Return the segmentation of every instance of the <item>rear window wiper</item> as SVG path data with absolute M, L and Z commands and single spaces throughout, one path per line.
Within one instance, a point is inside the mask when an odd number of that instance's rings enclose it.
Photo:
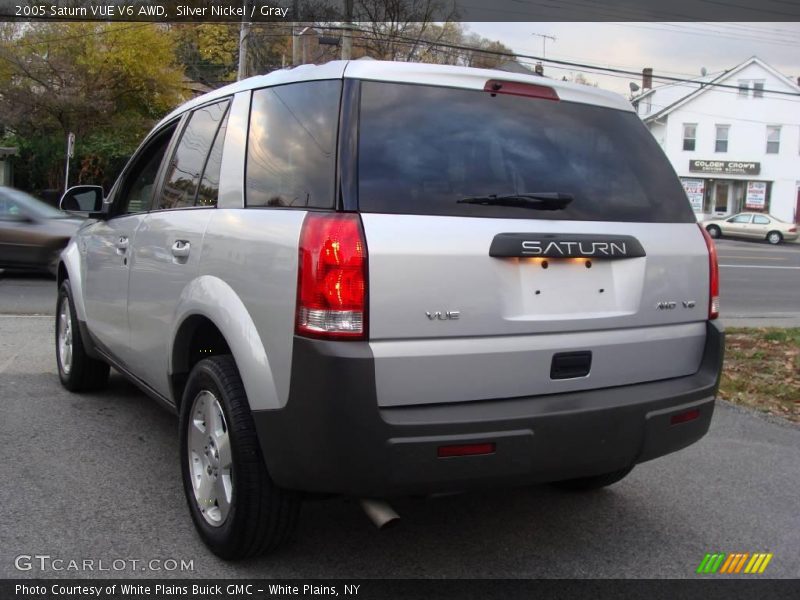
M 458 203 L 515 207 L 542 210 L 560 210 L 565 208 L 568 204 L 574 200 L 574 196 L 570 194 L 553 192 L 536 192 L 534 193 L 525 193 L 501 195 L 494 194 L 482 196 L 467 197 L 457 200 Z

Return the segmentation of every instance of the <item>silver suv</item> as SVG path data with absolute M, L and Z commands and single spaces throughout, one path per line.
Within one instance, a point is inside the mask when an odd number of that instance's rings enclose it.
M 219 556 L 230 559 L 251 556 L 279 546 L 292 534 L 301 499 L 313 494 L 344 494 L 360 498 L 377 520 L 392 517 L 386 497 L 458 491 L 478 487 L 555 482 L 575 491 L 606 486 L 623 478 L 636 464 L 678 450 L 702 438 L 710 425 L 723 355 L 723 334 L 718 324 L 718 275 L 714 244 L 697 224 L 679 181 L 657 144 L 622 97 L 585 86 L 506 72 L 431 65 L 357 61 L 295 68 L 255 77 L 194 99 L 165 118 L 146 138 L 106 197 L 98 187 L 82 186 L 67 191 L 61 205 L 91 216 L 60 257 L 56 337 L 58 368 L 63 386 L 74 392 L 102 387 L 112 366 L 180 417 L 180 459 L 188 507 L 201 538 Z

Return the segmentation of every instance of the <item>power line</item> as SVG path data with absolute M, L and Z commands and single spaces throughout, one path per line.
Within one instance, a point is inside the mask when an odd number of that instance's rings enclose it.
M 108 28 L 103 30 L 55 38 L 51 38 L 43 40 L 24 43 L 5 44 L 2 46 L 6 49 L 12 49 L 16 48 L 43 45 L 49 45 L 63 41 L 108 35 L 122 31 L 147 27 L 154 25 L 153 23 L 146 23 L 120 27 Z
M 470 46 L 437 41 L 420 40 L 395 34 L 385 36 L 397 42 L 404 42 L 408 44 L 422 44 L 429 47 L 445 48 L 456 51 L 467 52 L 474 52 L 513 59 L 526 59 L 543 62 L 556 69 L 570 67 L 579 72 L 599 74 L 621 77 L 641 77 L 639 72 L 626 69 L 557 59 L 550 59 L 533 55 L 499 51 Z M 153 26 L 152 22 L 121 27 L 109 28 L 104 30 L 12 45 L 15 47 L 24 47 L 55 43 L 88 37 L 106 35 L 126 30 Z M 738 94 L 738 86 L 711 82 L 703 82 L 696 80 L 653 73 L 655 80 L 734 90 Z M 380 41 L 381 37 L 370 31 L 356 28 L 351 31 L 363 34 L 357 38 L 366 41 Z M 800 92 L 765 89 L 765 93 L 800 97 Z M 258 33 L 259 37 L 286 37 L 282 34 Z M 331 26 L 323 26 L 324 29 L 342 31 L 345 27 Z M 456 53 L 446 53 L 439 51 L 446 55 L 458 57 Z M 625 24 L 614 24 L 625 26 L 636 26 Z M 686 32 L 698 35 L 698 32 Z
M 630 79 L 626 76 L 617 74 L 602 73 L 598 73 L 594 71 L 582 69 L 571 69 L 566 67 L 554 66 L 550 66 L 547 68 L 572 72 L 584 73 L 592 75 L 600 75 L 608 77 L 613 77 L 621 79 Z M 800 103 L 800 99 L 797 100 L 792 98 L 774 98 L 772 99 L 784 102 Z M 738 96 L 738 91 L 720 90 L 716 90 L 717 93 L 728 94 Z M 527 60 L 519 60 L 520 63 L 527 66 L 535 66 L 535 63 Z M 700 88 L 709 85 L 704 83 L 695 80 L 688 83 L 693 83 Z M 683 95 L 679 100 L 684 98 L 697 90 L 692 90 Z
M 774 120 L 768 121 L 756 119 L 750 119 L 731 116 L 686 109 L 684 112 L 686 113 L 712 117 L 729 122 L 745 122 L 768 125 L 776 125 L 779 123 Z M 800 122 L 789 122 L 781 121 L 779 125 L 796 126 L 800 126 Z M 659 107 L 662 109 L 667 107 L 670 105 L 652 104 L 653 107 Z M 639 115 L 644 119 L 648 118 L 650 115 Z M 657 114 L 658 110 L 651 113 L 653 115 Z M 727 124 L 722 122 L 721 122 L 718 124 Z
M 510 58 L 524 65 L 535 65 L 535 61 L 541 61 L 553 69 L 626 79 L 642 76 L 640 72 L 597 65 L 552 59 L 518 53 L 489 50 L 477 47 L 408 38 L 397 34 L 385 36 L 398 44 L 408 46 L 421 46 L 434 47 L 439 54 L 456 59 L 465 58 L 458 51 L 466 51 Z M 718 93 L 739 94 L 738 86 L 699 80 L 653 74 L 655 80 L 665 80 L 675 84 L 685 84 L 701 87 L 716 87 Z M 361 29 L 353 29 L 353 39 L 364 41 L 383 41 L 382 37 L 372 32 Z M 800 98 L 800 92 L 764 89 L 763 94 L 779 94 L 790 98 L 775 98 L 789 102 L 799 102 L 794 97 Z M 271 33 L 261 33 L 261 37 L 286 37 L 282 34 Z M 335 26 L 320 26 L 320 28 L 335 31 L 343 28 Z M 728 71 L 722 71 L 716 77 L 723 75 Z M 368 49 L 367 45 L 359 44 L 363 48 Z M 446 51 L 441 48 L 446 48 L 451 51 Z
M 623 75 L 639 78 L 642 74 L 637 71 L 608 67 L 555 59 L 548 59 L 539 56 L 500 51 L 448 43 L 419 40 L 395 34 L 389 34 L 387 37 L 397 40 L 464 51 L 477 52 L 485 54 L 510 58 L 524 58 L 551 64 L 591 69 L 598 71 Z M 701 82 L 694 80 L 664 75 L 658 75 L 654 73 L 652 78 L 665 81 L 685 83 L 731 89 L 738 91 L 738 85 L 734 85 L 710 82 Z M 792 92 L 780 90 L 771 90 L 765 89 L 763 92 L 796 97 L 800 97 L 800 92 Z M 360 33 L 372 36 L 363 39 L 374 41 L 382 39 L 372 32 L 361 29 L 355 29 Z M 332 30 L 341 30 L 341 27 L 326 27 Z
M 690 29 L 685 25 L 679 24 L 661 23 L 648 25 L 629 23 L 608 23 L 614 26 L 665 32 L 705 37 L 713 37 L 741 41 L 744 36 L 740 35 L 726 35 L 706 30 L 696 30 Z M 800 44 L 794 43 L 788 41 L 775 39 L 755 38 L 749 37 L 753 41 L 759 43 L 793 47 L 798 47 Z M 675 27 L 678 29 L 664 29 L 655 25 L 662 25 L 668 27 Z

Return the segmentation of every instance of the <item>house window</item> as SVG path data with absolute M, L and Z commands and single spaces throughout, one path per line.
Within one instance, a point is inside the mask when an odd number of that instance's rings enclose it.
M 781 126 L 767 126 L 767 135 L 766 154 L 778 154 L 780 146 L 780 138 Z
M 715 152 L 724 153 L 728 151 L 728 145 L 729 133 L 730 125 L 716 125 Z
M 749 91 L 749 81 L 739 81 L 738 86 L 738 96 L 741 98 L 747 98 Z
M 762 81 L 758 81 L 753 83 L 753 98 L 764 98 L 764 87 L 765 83 Z
M 694 151 L 696 144 L 696 132 L 697 124 L 683 124 L 683 151 Z

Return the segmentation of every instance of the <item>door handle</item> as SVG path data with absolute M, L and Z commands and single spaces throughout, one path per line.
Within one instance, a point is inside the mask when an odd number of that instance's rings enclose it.
M 116 246 L 118 254 L 125 254 L 127 250 L 129 245 L 129 241 L 127 236 L 120 236 L 116 242 Z
M 191 246 L 189 241 L 183 240 L 176 240 L 171 247 L 171 251 L 174 257 L 179 258 L 183 258 L 188 257 L 190 252 Z

